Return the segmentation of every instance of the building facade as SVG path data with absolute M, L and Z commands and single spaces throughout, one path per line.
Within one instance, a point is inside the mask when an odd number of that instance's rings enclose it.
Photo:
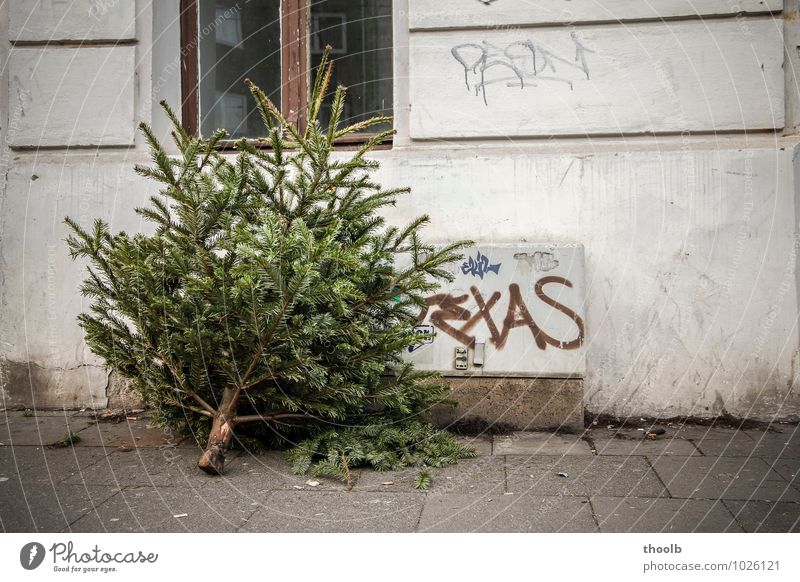
M 388 186 L 411 186 L 411 193 L 387 214 L 392 222 L 402 223 L 424 211 L 433 219 L 426 233 L 434 243 L 469 238 L 483 245 L 538 242 L 583 245 L 585 286 L 582 403 L 590 414 L 657 417 L 729 415 L 764 420 L 800 417 L 798 302 L 798 147 L 800 39 L 797 0 L 695 0 L 575 2 L 564 0 L 396 0 L 374 4 L 383 10 L 371 35 L 384 43 L 357 66 L 376 81 L 372 87 L 352 89 L 364 111 L 392 112 L 397 133 L 390 147 L 374 152 L 381 165 L 377 178 Z M 158 104 L 163 98 L 202 132 L 215 125 L 234 126 L 248 137 L 247 104 L 225 87 L 240 86 L 243 77 L 222 62 L 248 34 L 250 3 L 166 0 L 10 0 L 0 5 L 0 60 L 3 64 L 0 97 L 0 278 L 0 393 L 4 407 L 104 407 L 120 390 L 117 380 L 85 346 L 74 316 L 86 307 L 78 288 L 84 272 L 66 253 L 64 215 L 86 224 L 101 216 L 116 230 L 137 231 L 145 227 L 134 212 L 156 189 L 132 171 L 150 158 L 136 124 L 144 121 L 166 140 L 170 127 Z M 255 69 L 268 81 L 286 74 L 286 57 L 276 47 L 254 62 L 237 65 L 244 74 Z M 344 25 L 347 17 L 331 9 L 303 15 L 292 25 L 325 31 Z M 304 53 L 311 62 L 324 40 L 345 56 L 359 36 L 309 36 Z M 258 25 L 262 46 L 282 30 Z M 282 103 L 293 105 L 284 76 Z M 250 58 L 247 51 L 226 58 Z

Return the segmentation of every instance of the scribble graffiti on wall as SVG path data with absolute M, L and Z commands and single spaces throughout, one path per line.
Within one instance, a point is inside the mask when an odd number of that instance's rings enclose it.
M 537 251 L 529 255 L 527 252 L 514 253 L 514 258 L 520 261 L 523 261 L 530 265 L 535 271 L 548 271 L 554 269 L 559 266 L 559 261 L 555 258 L 553 253 L 547 252 Z
M 595 52 L 583 45 L 573 30 L 569 35 L 575 48 L 574 56 L 564 56 L 557 54 L 541 44 L 529 39 L 510 43 L 502 49 L 484 40 L 481 44 L 473 43 L 465 43 L 452 47 L 451 55 L 464 69 L 464 80 L 467 90 L 482 96 L 484 104 L 488 105 L 486 86 L 502 82 L 509 87 L 517 87 L 521 89 L 538 86 L 538 82 L 553 82 L 567 84 L 572 90 L 574 79 L 570 77 L 570 73 L 579 72 L 581 78 L 590 79 L 590 74 L 586 54 Z
M 436 333 L 434 326 L 429 324 L 427 325 L 416 325 L 413 330 L 414 334 L 423 334 L 420 341 L 412 345 L 407 348 L 409 353 L 412 353 L 422 347 L 433 343 Z
M 495 291 L 486 301 L 477 287 L 471 285 L 470 292 L 478 308 L 474 313 L 462 306 L 469 300 L 469 294 L 455 295 L 444 293 L 436 294 L 426 298 L 426 304 L 417 321 L 421 324 L 427 319 L 440 331 L 452 337 L 465 346 L 474 347 L 476 337 L 469 333 L 483 320 L 490 332 L 490 340 L 498 350 L 502 350 L 506 343 L 510 332 L 517 327 L 528 327 L 538 348 L 545 350 L 547 345 L 566 350 L 576 349 L 583 344 L 585 330 L 582 318 L 572 310 L 552 298 L 545 293 L 544 287 L 549 284 L 559 284 L 572 288 L 572 283 L 568 279 L 556 276 L 541 277 L 535 284 L 534 291 L 539 299 L 573 320 L 577 330 L 577 335 L 570 339 L 554 338 L 542 330 L 536 323 L 523 299 L 519 284 L 513 283 L 508 286 L 509 301 L 506 313 L 499 328 L 491 311 L 502 298 L 501 291 Z M 455 322 L 464 322 L 457 326 Z
M 490 272 L 493 272 L 498 275 L 501 263 L 493 264 L 489 264 L 489 259 L 479 251 L 478 252 L 476 258 L 468 257 L 461 266 L 461 270 L 463 274 L 470 274 L 483 279 L 484 275 Z

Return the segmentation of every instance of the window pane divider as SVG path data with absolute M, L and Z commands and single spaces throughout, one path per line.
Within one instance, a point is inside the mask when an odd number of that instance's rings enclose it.
M 280 0 L 281 56 L 281 111 L 288 121 L 292 123 L 302 132 L 306 128 L 309 91 L 309 78 L 313 71 L 310 62 L 310 36 L 309 21 L 311 0 Z M 200 73 L 199 0 L 180 0 L 181 76 L 181 120 L 188 133 L 195 136 L 200 135 L 200 112 L 199 93 Z M 336 149 L 355 149 L 373 137 L 375 133 L 361 133 L 344 136 L 335 141 Z M 248 138 L 247 142 L 258 148 L 269 149 L 272 145 L 264 139 Z M 237 140 L 222 140 L 217 148 L 224 151 L 232 150 Z M 390 137 L 373 149 L 390 149 L 393 145 Z
M 307 121 L 308 83 L 307 79 L 309 70 L 308 62 L 308 0 L 281 0 L 281 47 L 282 65 L 281 109 L 287 120 L 303 131 Z
M 181 67 L 181 82 L 182 88 L 181 119 L 185 128 L 190 135 L 199 135 L 199 40 L 199 15 L 197 0 L 180 0 Z

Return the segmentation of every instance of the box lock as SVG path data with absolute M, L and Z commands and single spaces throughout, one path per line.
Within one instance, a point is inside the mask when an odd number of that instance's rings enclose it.
M 455 347 L 455 370 L 468 370 L 468 349 L 465 347 Z

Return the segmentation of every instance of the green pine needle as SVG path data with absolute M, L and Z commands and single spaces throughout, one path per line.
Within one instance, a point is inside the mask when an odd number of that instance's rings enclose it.
M 66 448 L 72 446 L 77 443 L 80 442 L 81 438 L 78 434 L 71 431 L 67 431 L 55 442 L 50 444 L 48 448 Z
M 418 490 L 427 491 L 430 487 L 432 483 L 432 478 L 431 474 L 427 471 L 423 470 L 417 476 L 414 483 L 414 488 Z

